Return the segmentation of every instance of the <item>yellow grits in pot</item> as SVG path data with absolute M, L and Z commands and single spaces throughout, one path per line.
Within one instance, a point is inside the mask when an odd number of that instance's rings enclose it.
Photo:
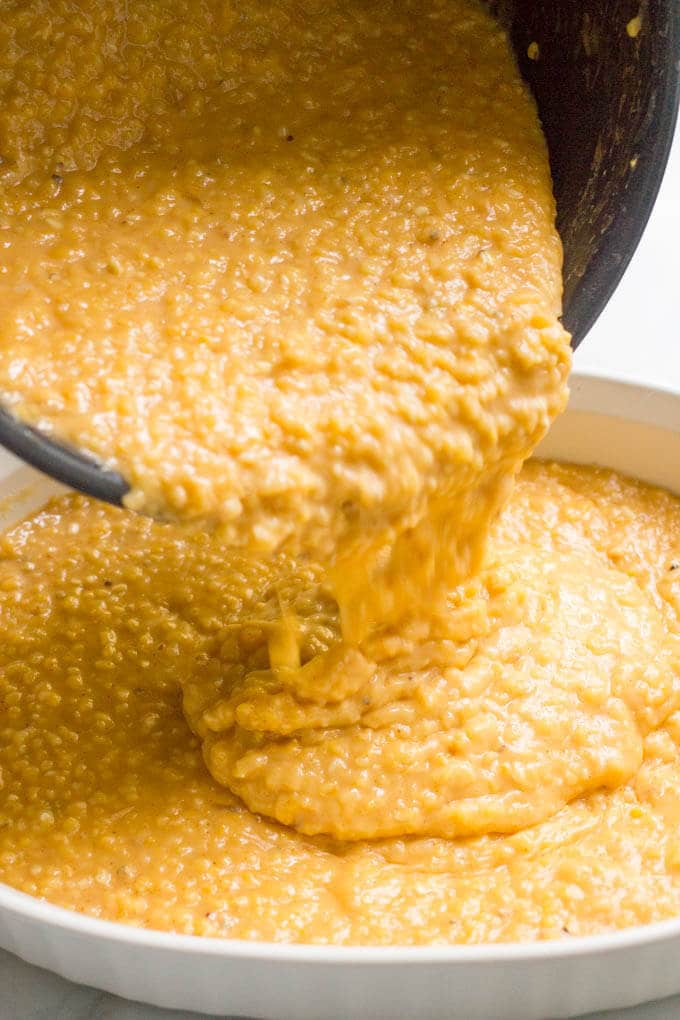
M 0 27 L 0 399 L 17 414 L 119 468 L 131 484 L 127 511 L 62 497 L 2 537 L 0 565 L 0 879 L 34 895 L 101 917 L 176 931 L 242 938 L 380 944 L 523 939 L 598 931 L 671 915 L 680 911 L 675 803 L 680 792 L 679 501 L 606 471 L 533 464 L 518 471 L 565 401 L 570 344 L 560 322 L 561 262 L 547 156 L 534 106 L 518 75 L 506 36 L 475 0 L 283 0 L 279 2 L 34 0 L 7 4 Z
M 35 0 L 9 5 L 0 25 L 0 206 L 3 271 L 0 277 L 0 397 L 5 407 L 119 468 L 131 484 L 129 507 L 219 526 L 223 541 L 267 552 L 283 544 L 327 564 L 350 638 L 397 618 L 426 592 L 437 598 L 479 563 L 487 521 L 507 493 L 513 475 L 564 403 L 570 348 L 560 323 L 561 263 L 546 149 L 532 100 L 520 80 L 506 36 L 475 0 L 244 0 L 143 0 Z

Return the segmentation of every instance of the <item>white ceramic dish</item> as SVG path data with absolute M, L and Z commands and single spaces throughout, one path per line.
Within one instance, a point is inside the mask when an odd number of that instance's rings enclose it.
M 0 885 L 0 945 L 25 959 L 75 981 L 155 1005 L 270 1020 L 453 1020 L 543 1020 L 626 1006 L 680 992 L 680 919 L 608 935 L 542 944 L 404 949 L 307 947 L 211 940 L 132 929 L 65 911 Z M 574 376 L 570 407 L 540 449 L 541 455 L 613 467 L 680 492 L 680 393 L 593 377 Z M 0 495 L 10 497 L 0 512 L 0 524 L 5 526 L 39 504 L 58 487 L 0 453 Z

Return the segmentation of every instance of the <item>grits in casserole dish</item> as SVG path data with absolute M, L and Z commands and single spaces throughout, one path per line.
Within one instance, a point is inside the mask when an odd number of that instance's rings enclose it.
M 547 154 L 533 101 L 521 81 L 505 34 L 475 0 L 100 0 L 7 0 L 0 28 L 0 400 L 17 415 L 119 469 L 130 483 L 126 510 L 62 495 L 0 536 L 0 881 L 65 907 L 134 925 L 217 937 L 341 944 L 414 944 L 544 939 L 599 932 L 677 915 L 680 901 L 680 499 L 610 471 L 526 460 L 566 401 L 570 340 L 561 325 L 561 258 Z

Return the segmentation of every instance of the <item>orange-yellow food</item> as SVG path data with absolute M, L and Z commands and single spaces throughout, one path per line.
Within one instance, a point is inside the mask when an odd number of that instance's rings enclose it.
M 514 536 L 508 548 L 499 542 L 481 575 L 452 592 L 448 606 L 413 638 L 394 635 L 356 647 L 342 645 L 334 613 L 327 619 L 323 598 L 306 576 L 284 585 L 286 599 L 311 615 L 302 622 L 304 665 L 271 665 L 271 608 L 281 597 L 267 578 L 265 599 L 260 588 L 243 607 L 244 623 L 235 623 L 224 644 L 219 677 L 201 673 L 185 682 L 185 711 L 201 737 L 212 776 L 243 798 L 247 806 L 308 834 L 327 833 L 342 840 L 416 834 L 449 837 L 516 831 L 547 819 L 577 795 L 618 786 L 635 775 L 642 759 L 644 735 L 664 721 L 678 700 L 677 649 L 667 637 L 666 621 L 648 592 L 586 551 L 524 549 Z
M 506 35 L 474 0 L 33 0 L 7 4 L 0 25 L 0 244 L 0 399 L 16 413 L 118 467 L 131 484 L 130 508 L 222 524 L 223 539 L 267 550 L 286 542 L 323 560 L 332 572 L 346 636 L 362 637 L 372 625 L 400 618 L 425 593 L 433 599 L 478 565 L 487 523 L 507 493 L 513 475 L 565 402 L 569 339 L 560 325 L 561 259 L 546 151 L 532 99 L 520 80 Z
M 7 4 L 0 25 L 0 399 L 16 413 L 118 467 L 132 484 L 127 504 L 174 520 L 164 524 L 72 496 L 54 501 L 0 540 L 0 880 L 99 917 L 177 931 L 260 939 L 382 944 L 521 939 L 606 930 L 680 911 L 680 501 L 604 471 L 532 465 L 512 492 L 515 475 L 566 399 L 569 339 L 559 323 L 561 256 L 545 148 L 533 103 L 520 81 L 506 36 L 473 0 L 34 0 Z
M 364 672 L 356 695 L 344 685 L 303 688 L 301 678 L 267 672 L 280 612 L 270 596 L 280 574 L 300 621 L 304 659 L 326 648 L 337 628 L 337 611 L 330 600 L 299 584 L 284 557 L 263 564 L 224 550 L 212 535 L 186 532 L 76 497 L 62 497 L 3 537 L 0 549 L 0 879 L 37 896 L 101 917 L 181 932 L 290 941 L 395 944 L 547 938 L 598 932 L 680 913 L 680 499 L 605 471 L 530 463 L 495 528 L 467 618 L 454 597 L 447 642 L 423 646 L 432 666 L 420 691 L 407 676 L 396 677 L 392 689 Z M 180 684 L 196 712 L 197 696 L 230 689 L 239 648 L 242 677 L 230 698 L 238 726 L 226 731 L 227 708 L 212 709 L 230 753 L 240 748 L 249 762 L 233 785 L 254 807 L 286 813 L 291 777 L 317 777 L 289 820 L 306 828 L 344 828 L 345 840 L 305 835 L 250 811 L 239 798 L 214 782 L 203 767 L 200 745 L 182 719 Z M 367 761 L 372 787 L 364 783 L 359 755 L 345 754 L 370 732 L 380 745 L 384 766 Z M 415 834 L 359 840 L 361 826 Z M 471 798 L 465 802 L 458 764 L 468 766 Z M 331 788 L 334 745 L 343 780 Z M 254 755 L 257 726 L 274 725 Z M 394 786 L 401 757 L 404 812 Z M 271 787 L 255 759 L 271 760 Z M 427 785 L 432 812 L 419 815 Z

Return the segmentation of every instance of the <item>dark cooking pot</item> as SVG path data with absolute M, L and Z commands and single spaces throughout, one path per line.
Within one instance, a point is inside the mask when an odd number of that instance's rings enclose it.
M 523 75 L 535 93 L 550 151 L 559 227 L 564 247 L 564 321 L 577 347 L 610 298 L 637 245 L 653 206 L 668 158 L 677 111 L 680 82 L 680 6 L 677 0 L 491 0 L 491 7 L 509 29 Z M 103 469 L 92 459 L 58 445 L 0 410 L 0 442 L 32 465 L 73 487 L 110 502 L 119 503 L 127 487 L 120 475 Z
M 558 214 L 557 222 L 564 246 L 564 324 L 572 334 L 574 348 L 580 343 L 609 300 L 636 248 L 656 198 L 670 150 L 680 95 L 680 4 L 675 0 L 501 0 L 491 5 L 509 27 L 523 76 L 534 92 L 549 147 Z

